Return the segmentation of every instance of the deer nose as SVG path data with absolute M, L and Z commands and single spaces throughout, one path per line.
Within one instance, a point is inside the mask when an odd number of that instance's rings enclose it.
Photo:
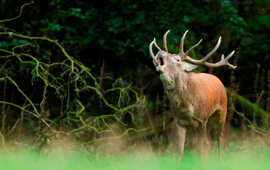
M 162 58 L 166 56 L 166 53 L 163 51 L 159 51 L 157 54 L 158 59 L 159 58 Z

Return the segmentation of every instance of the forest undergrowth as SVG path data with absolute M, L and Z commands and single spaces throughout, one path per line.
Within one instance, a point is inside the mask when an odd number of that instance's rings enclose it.
M 101 69 L 100 73 L 100 77 L 94 77 L 91 72 L 91 69 L 68 54 L 58 41 L 43 37 L 34 37 L 22 35 L 11 29 L 5 27 L 4 23 L 18 18 L 21 14 L 23 7 L 32 3 L 28 3 L 23 5 L 19 16 L 14 18 L 0 21 L 0 36 L 6 37 L 11 43 L 15 41 L 15 45 L 8 46 L 7 49 L 0 49 L 5 54 L 0 57 L 3 62 L 1 72 L 3 76 L 1 79 L 3 83 L 3 90 L 2 111 L 1 142 L 3 147 L 9 141 L 21 143 L 21 139 L 26 139 L 33 136 L 33 140 L 27 141 L 33 144 L 31 146 L 39 151 L 46 145 L 62 145 L 70 149 L 83 146 L 90 145 L 95 142 L 104 140 L 107 133 L 113 134 L 109 138 L 119 138 L 131 131 L 141 131 L 136 128 L 130 127 L 123 121 L 123 117 L 128 113 L 131 118 L 131 122 L 136 126 L 133 114 L 133 110 L 145 107 L 145 99 L 135 91 L 131 84 L 125 84 L 121 78 L 112 81 L 111 86 L 107 89 L 102 89 L 102 82 L 107 79 L 110 81 L 111 77 L 103 77 Z M 4 68 L 9 63 L 18 66 L 21 72 L 31 73 L 25 76 L 30 76 L 32 85 L 38 84 L 39 86 L 43 83 L 41 90 L 42 96 L 38 102 L 32 100 L 16 82 L 16 75 L 12 77 L 8 68 Z M 88 103 L 82 100 L 81 95 L 88 95 L 98 98 L 99 106 L 98 114 L 86 112 L 85 108 Z M 50 53 L 43 54 L 40 49 L 43 43 L 48 44 L 52 44 L 52 48 L 58 48 L 59 54 L 52 57 Z M 11 101 L 7 101 L 8 96 L 6 95 L 7 85 L 13 87 L 14 92 L 12 94 L 16 93 L 17 98 L 21 98 L 20 103 L 16 103 Z M 114 123 L 117 122 L 124 129 L 121 134 L 116 134 L 113 129 L 109 126 L 109 121 Z M 58 113 L 52 112 L 48 101 L 57 101 L 58 105 Z M 11 121 L 12 127 L 7 129 L 6 121 L 8 117 L 14 121 Z M 77 140 L 86 133 L 88 141 Z M 15 113 L 16 120 L 8 115 L 10 110 Z M 47 59 L 47 62 L 40 61 L 44 58 Z M 91 111 L 97 107 L 92 106 Z M 32 127 L 27 126 L 32 123 Z M 68 143 L 73 143 L 69 147 Z M 78 142 L 69 142 L 75 140 Z M 61 62 L 54 62 L 61 60 Z

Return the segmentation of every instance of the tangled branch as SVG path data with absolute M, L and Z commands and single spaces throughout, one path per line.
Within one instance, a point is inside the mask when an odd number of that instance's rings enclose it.
M 16 80 L 9 76 L 5 76 L 0 79 L 1 80 L 7 79 L 27 101 L 26 106 L 21 106 L 12 102 L 0 101 L 0 103 L 9 105 L 17 108 L 42 122 L 46 128 L 42 130 L 43 138 L 37 146 L 41 147 L 45 144 L 50 144 L 47 139 L 53 136 L 60 134 L 66 136 L 65 140 L 72 138 L 76 138 L 77 134 L 86 131 L 91 131 L 98 135 L 105 132 L 111 132 L 114 136 L 114 138 L 118 138 L 128 133 L 128 131 L 134 131 L 138 132 L 138 130 L 131 128 L 126 129 L 122 135 L 118 136 L 116 134 L 107 122 L 107 119 L 113 118 L 122 125 L 125 126 L 127 125 L 122 121 L 122 117 L 125 113 L 131 115 L 133 123 L 135 123 L 133 113 L 135 109 L 145 106 L 145 97 L 140 95 L 132 88 L 132 84 L 125 87 L 122 82 L 122 79 L 118 79 L 112 84 L 112 88 L 105 90 L 101 88 L 97 80 L 98 78 L 94 77 L 90 69 L 70 55 L 58 41 L 45 37 L 33 37 L 20 34 L 13 31 L 5 31 L 12 29 L 5 28 L 2 24 L 0 35 L 7 38 L 25 40 L 29 42 L 21 45 L 15 45 L 14 47 L 5 49 L 0 48 L 0 51 L 8 54 L 0 56 L 1 59 L 8 59 L 11 61 L 19 60 L 19 64 L 25 64 L 32 68 L 32 83 L 37 79 L 42 80 L 44 84 L 43 99 L 38 103 L 34 103 L 20 87 L 16 82 Z M 45 63 L 41 61 L 31 53 L 22 51 L 21 49 L 28 47 L 39 49 L 40 47 L 37 42 L 38 40 L 56 45 L 64 57 L 63 62 L 57 62 Z M 53 91 L 54 89 L 56 97 L 67 96 L 67 101 L 63 113 L 59 115 L 55 120 L 48 119 L 42 112 L 44 109 L 46 93 L 45 92 L 49 86 Z M 85 115 L 85 107 L 80 100 L 79 95 L 87 91 L 90 91 L 99 96 L 102 101 L 110 110 L 106 114 L 97 116 Z M 0 23 L 2 23 L 20 18 L 24 6 L 32 4 L 33 2 L 22 5 L 19 16 L 9 19 L 1 20 Z M 112 104 L 110 100 L 106 97 L 111 94 L 117 94 L 118 97 L 116 105 Z M 65 131 L 57 129 L 61 124 L 66 127 L 69 127 L 70 122 L 76 122 L 77 127 L 66 128 Z M 102 140 L 109 139 L 111 138 L 95 138 L 95 139 L 85 143 L 82 145 L 87 145 Z M 50 73 L 50 67 L 57 67 L 60 73 Z M 62 143 L 63 139 L 56 140 L 53 143 Z M 76 95 L 72 99 L 71 92 L 75 92 Z M 135 100 L 131 100 L 131 96 L 135 96 Z M 101 129 L 105 126 L 106 130 Z M 3 136 L 1 141 L 4 141 Z

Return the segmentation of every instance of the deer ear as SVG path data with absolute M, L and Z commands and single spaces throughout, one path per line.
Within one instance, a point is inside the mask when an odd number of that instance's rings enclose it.
M 190 71 L 191 71 L 197 68 L 199 66 L 191 64 L 184 62 L 182 62 L 182 66 L 183 70 Z

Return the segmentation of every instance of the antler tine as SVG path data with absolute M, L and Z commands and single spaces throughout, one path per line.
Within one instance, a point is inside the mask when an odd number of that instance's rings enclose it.
M 216 45 L 214 49 L 206 56 L 202 59 L 202 61 L 206 61 L 209 57 L 210 58 L 211 55 L 216 52 L 216 51 L 219 47 L 221 42 L 221 36 L 220 36 Z
M 224 63 L 230 67 L 230 68 L 234 69 L 238 66 L 235 66 L 229 63 L 228 60 L 232 57 L 235 52 L 236 51 L 232 51 L 224 60 L 224 54 L 222 54 L 221 60 L 217 63 L 216 64 L 220 63 L 220 64 Z
M 224 58 L 224 54 L 222 54 L 221 59 L 219 62 L 215 63 L 210 63 L 206 62 L 204 65 L 211 67 L 220 67 L 218 66 L 226 65 L 233 69 L 234 69 L 237 67 L 233 65 L 228 62 L 228 60 L 232 57 L 235 52 L 236 51 L 232 51 L 226 58 Z
M 167 53 L 168 51 L 167 44 L 166 37 L 167 39 L 167 35 L 170 31 L 169 29 L 164 35 L 163 39 L 163 43 L 164 49 Z
M 219 37 L 218 41 L 214 49 L 207 55 L 202 59 L 200 60 L 195 60 L 191 58 L 187 55 L 192 49 L 199 45 L 202 40 L 201 40 L 187 51 L 185 54 L 184 59 L 187 61 L 189 61 L 195 64 L 200 64 L 204 65 L 207 59 L 217 50 L 220 45 L 221 41 L 221 37 Z
M 182 57 L 182 59 L 186 59 L 185 58 L 189 53 L 189 52 L 199 45 L 201 43 L 202 39 L 196 44 L 193 46 L 188 50 L 186 50 L 188 51 L 184 53 L 184 49 L 183 48 L 184 44 L 184 40 L 188 31 L 188 30 L 183 34 L 183 38 L 182 36 L 180 46 L 180 50 L 179 54 L 182 54 L 180 53 L 184 54 Z
M 160 51 L 162 51 L 160 47 L 156 44 L 156 39 L 154 37 L 154 41 L 153 41 L 156 48 Z
M 181 39 L 180 47 L 180 51 L 179 54 L 182 53 L 184 53 L 183 47 L 184 45 L 184 40 L 188 31 L 187 29 L 186 31 L 183 35 Z
M 187 56 L 191 50 L 192 50 L 196 47 L 201 43 L 202 39 L 198 42 L 198 43 L 191 47 L 185 54 L 185 56 Z
M 185 56 L 185 60 L 188 62 L 199 65 L 204 65 L 210 67 L 218 67 L 223 65 L 227 65 L 231 68 L 235 69 L 237 67 L 232 65 L 233 64 L 228 63 L 228 61 L 233 55 L 235 51 L 232 51 L 225 59 L 223 54 L 221 57 L 221 60 L 219 62 L 215 63 L 209 63 L 205 61 L 212 55 L 212 54 L 216 52 L 216 51 L 219 47 L 221 43 L 221 37 L 219 37 L 218 41 L 214 49 L 206 56 L 202 59 L 201 60 L 197 60 L 193 59 L 186 54 Z M 191 47 L 192 48 L 185 53 L 187 53 L 195 46 Z M 196 47 L 201 41 L 195 45 Z
M 237 67 L 229 63 L 228 62 L 228 61 L 233 55 L 235 51 L 232 51 L 225 59 L 223 54 L 222 53 L 221 60 L 219 62 L 215 63 L 209 63 L 202 59 L 203 60 L 195 60 L 191 58 L 188 56 L 186 56 L 186 61 L 190 62 L 191 63 L 199 65 L 198 64 L 204 65 L 210 67 L 218 67 L 224 65 L 226 65 L 233 69 L 234 69 Z
M 152 47 L 155 42 L 155 38 L 150 44 L 149 46 L 149 50 L 150 54 L 152 57 L 153 61 L 157 64 L 158 64 L 158 62 L 155 56 L 154 55 Z

